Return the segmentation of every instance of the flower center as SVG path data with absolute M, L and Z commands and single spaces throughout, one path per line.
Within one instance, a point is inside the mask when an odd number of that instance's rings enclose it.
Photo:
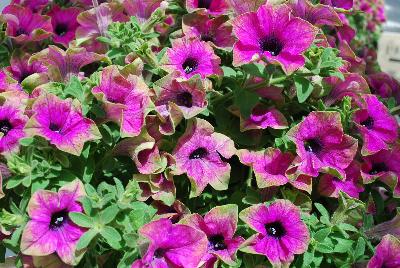
M 68 211 L 64 209 L 64 210 L 53 213 L 51 217 L 50 226 L 49 224 L 50 229 L 54 230 L 58 229 L 64 225 L 64 224 L 68 219 Z
M 179 106 L 183 106 L 189 108 L 190 108 L 194 105 L 193 104 L 192 94 L 188 92 L 182 92 L 177 95 L 177 103 Z
M 16 32 L 16 36 L 23 35 L 23 34 L 28 35 L 28 33 L 25 29 L 21 28 L 19 28 Z
M 206 148 L 202 147 L 195 149 L 191 154 L 190 153 L 189 159 L 201 159 L 207 156 L 208 154 L 208 152 Z
M 57 124 L 53 123 L 50 123 L 49 128 L 51 131 L 58 133 L 60 133 L 61 129 L 61 127 Z
M 224 241 L 224 237 L 222 235 L 218 234 L 216 235 L 214 235 L 209 238 L 209 247 L 214 250 L 217 251 L 227 249 L 227 247 Z
M 206 33 L 208 34 L 202 34 L 201 36 L 201 40 L 207 42 L 209 41 L 213 42 L 214 40 L 214 36 L 212 34 Z
M 319 153 L 322 149 L 322 145 L 320 141 L 317 139 L 309 139 L 304 142 L 304 147 L 307 152 L 315 153 Z
M 25 71 L 23 72 L 22 72 L 18 80 L 20 84 L 25 78 L 26 78 L 34 73 L 32 72 Z
M 370 175 L 375 175 L 381 172 L 385 172 L 389 170 L 388 169 L 385 163 L 374 163 L 372 166 L 370 171 L 369 172 Z
M 11 123 L 7 120 L 1 120 L 0 123 L 0 132 L 3 133 L 4 136 L 8 134 L 7 133 L 12 129 L 12 127 Z
M 209 9 L 211 5 L 212 1 L 213 0 L 198 0 L 198 8 L 202 8 Z
M 278 221 L 270 223 L 266 224 L 265 223 L 265 228 L 268 235 L 273 237 L 276 238 L 280 238 L 286 234 L 286 231 L 283 226 L 281 222 Z
M 372 117 L 371 119 L 370 115 L 366 120 L 362 121 L 360 124 L 364 126 L 368 129 L 372 129 L 374 125 L 374 121 Z
M 155 250 L 154 254 L 154 258 L 157 258 L 158 259 L 163 257 L 166 251 L 165 249 L 159 248 Z
M 277 56 L 282 51 L 283 47 L 282 43 L 275 37 L 273 36 L 269 36 L 259 41 L 260 47 L 263 52 L 268 51 L 273 56 Z
M 182 67 L 185 73 L 188 74 L 189 74 L 196 70 L 198 66 L 198 61 L 196 59 L 192 58 L 187 58 L 182 65 Z
M 58 24 L 55 29 L 55 33 L 59 36 L 63 36 L 68 32 L 68 28 L 67 25 L 63 24 Z

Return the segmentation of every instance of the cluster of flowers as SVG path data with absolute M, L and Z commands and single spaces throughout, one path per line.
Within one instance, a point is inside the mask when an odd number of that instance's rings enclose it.
M 376 61 L 376 38 L 384 18 L 383 1 L 323 0 L 174 0 L 74 1 L 15 0 L 2 11 L 0 23 L 0 52 L 4 57 L 0 71 L 0 208 L 0 250 L 7 248 L 16 254 L 16 265 L 27 267 L 170 267 L 194 268 L 199 267 L 310 267 L 365 265 L 372 267 L 400 267 L 400 233 L 396 211 L 400 196 L 400 144 L 396 114 L 400 112 L 400 84 L 388 74 L 381 72 Z

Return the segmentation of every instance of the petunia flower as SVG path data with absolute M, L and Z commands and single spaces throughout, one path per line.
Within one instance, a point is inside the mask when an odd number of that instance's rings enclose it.
M 191 13 L 195 11 L 204 11 L 204 12 L 213 16 L 221 15 L 226 13 L 229 7 L 226 1 L 227 0 L 186 0 L 186 9 L 187 9 L 189 13 Z
M 253 171 L 255 175 L 258 188 L 262 188 L 285 185 L 285 184 L 289 183 L 296 188 L 304 191 L 311 192 L 312 184 L 312 178 L 308 176 L 300 176 L 294 180 L 290 180 L 286 174 L 286 173 L 295 157 L 295 156 L 288 152 L 284 153 L 278 149 L 269 147 L 262 151 L 251 151 L 244 149 L 238 150 L 237 154 L 241 162 L 245 165 L 252 167 Z
M 21 5 L 19 6 L 27 7 L 35 13 L 39 13 L 49 2 L 49 0 L 12 0 L 10 4 L 15 5 Z
M 166 219 L 161 219 L 148 223 L 139 229 L 139 234 L 149 241 L 147 252 L 138 260 L 132 264 L 132 268 L 159 267 L 157 268 L 178 267 L 198 267 L 199 263 L 206 252 L 208 243 L 206 235 L 201 231 L 189 226 L 181 224 L 172 224 L 170 220 Z
M 332 7 L 324 5 L 318 4 L 319 5 L 314 5 L 307 0 L 290 0 L 289 5 L 293 11 L 293 15 L 307 21 L 313 25 L 320 27 L 327 25 L 334 26 L 338 26 L 343 25 L 337 13 Z
M 191 213 L 189 209 L 183 203 L 178 200 L 175 200 L 172 205 L 167 205 L 163 202 L 157 200 L 151 203 L 152 206 L 157 209 L 156 215 L 155 218 L 163 218 L 168 219 L 173 223 L 177 223 L 187 215 Z
M 135 16 L 138 20 L 139 22 L 143 22 L 150 18 L 150 17 L 155 10 L 160 7 L 161 4 L 163 0 L 124 0 L 123 2 L 123 6 L 126 12 L 129 16 Z
M 309 232 L 306 225 L 302 221 L 300 215 L 300 209 L 287 200 L 277 200 L 269 205 L 262 204 L 254 205 L 240 212 L 239 216 L 249 227 L 257 232 L 245 242 L 243 251 L 252 253 L 265 255 L 274 267 L 288 266 L 293 260 L 295 254 L 302 254 L 307 250 L 310 239 Z
M 338 44 L 339 54 L 337 55 L 343 59 L 343 63 L 342 67 L 339 68 L 339 70 L 345 73 L 365 73 L 366 68 L 366 64 L 365 60 L 357 56 L 353 50 L 350 46 L 346 41 L 343 41 Z
M 182 27 L 183 32 L 185 36 L 191 37 L 195 37 L 205 42 L 209 42 L 217 47 L 217 48 L 230 49 L 232 48 L 235 41 L 235 39 L 232 33 L 232 26 L 229 22 L 228 24 L 229 16 L 220 16 L 216 18 L 210 18 L 204 14 L 198 14 L 190 14 L 183 16 Z
M 188 79 L 194 75 L 199 74 L 203 78 L 213 75 L 222 75 L 222 70 L 220 66 L 221 60 L 214 52 L 212 47 L 207 43 L 197 39 L 181 38 L 173 41 L 172 47 L 167 50 L 166 56 L 163 61 L 166 63 L 162 66 L 169 72 L 177 72 L 180 77 Z
M 202 231 L 206 234 L 208 241 L 208 246 L 207 253 L 203 258 L 203 260 L 205 267 L 213 267 L 216 262 L 220 260 L 229 265 L 235 265 L 235 255 L 240 246 L 245 241 L 241 236 L 234 236 L 236 231 L 238 218 L 238 209 L 237 205 L 226 205 L 215 207 L 205 214 L 203 218 L 200 214 L 192 214 L 187 216 L 179 222 L 188 225 Z
M 332 6 L 337 8 L 350 9 L 353 7 L 353 0 L 321 0 L 321 3 L 324 4 Z
M 81 11 L 77 8 L 73 7 L 62 9 L 58 6 L 54 5 L 47 15 L 51 17 L 51 22 L 54 30 L 53 39 L 54 43 L 62 44 L 64 47 L 68 48 L 70 42 L 75 39 L 75 31 L 79 25 L 77 21 L 77 17 Z
M 29 7 L 25 7 L 17 5 L 9 5 L 4 8 L 2 15 L 7 23 L 6 34 L 9 37 L 20 43 L 31 41 L 36 42 L 43 40 L 49 37 L 52 33 L 52 26 L 50 21 L 50 17 L 41 15 L 33 12 Z
M 47 69 L 48 68 L 39 62 L 35 62 L 29 65 L 29 60 L 31 56 L 30 54 L 16 50 L 15 50 L 10 60 L 10 66 L 7 67 L 7 71 L 11 74 L 14 79 L 25 86 L 28 86 L 31 90 L 37 86 L 48 82 Z
M 231 8 L 232 8 L 236 15 L 240 15 L 247 12 L 256 12 L 260 6 L 264 5 L 267 1 L 268 0 L 227 0 Z
M 400 167 L 399 163 L 400 159 L 400 145 L 396 145 L 390 150 L 382 150 L 375 154 L 363 157 L 363 163 L 361 166 L 361 175 L 363 179 L 364 184 L 372 183 L 374 181 L 378 179 L 383 182 L 391 188 L 395 197 L 400 197 L 400 186 L 398 182 L 400 175 Z
M 149 199 L 150 197 L 155 200 L 159 200 L 168 205 L 172 205 L 175 200 L 176 190 L 172 176 L 169 174 L 161 173 L 159 174 L 153 174 L 149 175 L 139 174 L 134 174 L 133 179 L 137 181 L 141 190 L 141 194 L 138 200 L 145 201 Z
M 398 138 L 398 124 L 396 118 L 391 115 L 387 107 L 382 103 L 378 99 L 375 95 L 366 94 L 362 96 L 363 103 L 361 103 L 361 109 L 356 111 L 353 116 L 353 120 L 363 139 L 363 145 L 361 151 L 362 155 L 368 155 L 373 154 L 385 149 L 386 151 Z
M 360 164 L 354 160 L 345 170 L 346 175 L 346 179 L 342 180 L 330 174 L 325 174 L 321 176 L 318 186 L 318 191 L 321 195 L 330 197 L 339 198 L 339 192 L 341 191 L 347 194 L 353 198 L 359 198 L 359 193 L 363 192 L 362 181 L 361 183 Z
M 187 128 L 184 134 L 180 138 L 173 152 L 173 155 L 176 161 L 174 173 L 178 175 L 186 173 L 192 183 L 191 196 L 199 196 L 204 189 L 209 183 L 215 190 L 224 190 L 228 188 L 228 183 L 230 175 L 230 165 L 222 159 L 224 158 L 229 159 L 234 155 L 236 150 L 234 146 L 234 142 L 228 137 L 222 134 L 214 132 L 214 129 L 210 123 L 202 119 L 195 118 L 188 122 Z
M 357 140 L 349 135 L 344 134 L 341 122 L 340 114 L 337 112 L 311 112 L 303 121 L 291 129 L 287 134 L 289 138 L 296 144 L 298 157 L 300 162 L 298 168 L 301 174 L 309 175 L 314 177 L 318 176 L 319 172 L 330 173 L 341 178 L 345 178 L 345 173 L 344 169 L 348 167 L 354 158 L 357 150 Z
M 302 53 L 308 49 L 312 43 L 318 30 L 308 22 L 296 17 L 291 16 L 290 8 L 286 5 L 282 5 L 274 6 L 267 4 L 260 7 L 257 12 L 251 12 L 243 14 L 233 20 L 233 30 L 238 40 L 234 45 L 233 54 L 233 64 L 237 66 L 251 62 L 258 59 L 266 60 L 268 62 L 280 64 L 286 73 L 291 73 L 305 64 L 305 60 Z
M 371 93 L 376 94 L 382 97 L 382 98 L 386 98 L 395 97 L 398 103 L 400 103 L 400 82 L 399 82 L 394 78 L 388 74 L 383 72 L 379 72 L 379 73 L 368 74 L 367 79 L 369 85 L 371 90 Z
M 123 136 L 135 136 L 139 135 L 145 122 L 145 117 L 151 110 L 151 103 L 149 89 L 142 79 L 138 76 L 129 74 L 125 77 L 121 74 L 116 66 L 108 66 L 102 72 L 100 85 L 93 88 L 92 92 L 104 105 L 107 119 L 119 123 L 121 132 Z
M 396 216 L 391 219 L 391 220 L 383 222 L 372 227 L 365 232 L 368 238 L 375 239 L 379 239 L 379 241 L 383 237 L 388 234 L 398 237 L 400 236 L 400 216 L 399 211 L 396 211 Z
M 44 64 L 48 69 L 48 74 L 51 80 L 57 82 L 67 82 L 72 76 L 76 76 L 80 77 L 84 76 L 84 73 L 80 71 L 83 67 L 92 63 L 104 60 L 106 59 L 105 56 L 100 55 L 92 52 L 88 52 L 85 48 L 69 48 L 65 51 L 58 47 L 51 45 L 49 47 L 33 55 L 30 59 L 29 63 L 32 64 L 35 62 L 40 62 Z
M 76 155 L 80 155 L 85 142 L 101 138 L 100 132 L 94 122 L 90 119 L 83 117 L 79 103 L 70 99 L 63 100 L 54 95 L 46 93 L 37 98 L 32 107 L 33 114 L 26 126 L 26 130 L 29 134 L 41 136 L 48 140 L 60 150 Z
M 383 267 L 392 268 L 396 268 L 400 266 L 400 243 L 399 239 L 394 236 L 390 235 L 385 235 L 380 242 L 376 248 L 374 256 L 370 259 L 368 263 L 367 268 L 379 268 Z
M 16 81 L 12 78 L 2 69 L 0 69 L 0 93 L 10 91 L 22 91 L 22 89 L 18 82 Z
M 21 243 L 21 252 L 26 255 L 39 256 L 46 256 L 55 253 L 67 264 L 76 265 L 78 261 L 75 252 L 76 246 L 78 241 L 85 231 L 85 229 L 74 224 L 69 217 L 69 212 L 82 212 L 82 206 L 77 202 L 80 197 L 86 195 L 83 184 L 80 180 L 76 180 L 61 187 L 58 192 L 54 192 L 45 190 L 39 190 L 34 193 L 31 198 L 28 205 L 27 210 L 30 219 L 24 229 L 22 234 Z

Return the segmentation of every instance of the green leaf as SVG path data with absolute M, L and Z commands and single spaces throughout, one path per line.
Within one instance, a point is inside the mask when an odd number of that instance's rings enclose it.
M 309 80 L 303 77 L 299 76 L 296 76 L 292 79 L 294 79 L 295 86 L 296 88 L 297 96 L 299 103 L 302 103 L 306 101 L 313 91 L 313 86 Z
M 234 103 L 239 109 L 241 114 L 244 118 L 248 118 L 250 115 L 253 109 L 258 102 L 259 101 L 259 97 L 256 93 L 245 90 L 242 88 L 236 88 L 234 92 Z
M 364 239 L 365 238 L 359 237 L 357 241 L 356 247 L 354 253 L 354 259 L 357 260 L 364 255 L 366 246 L 366 243 Z
M 120 249 L 121 247 L 120 243 L 121 239 L 122 239 L 120 233 L 114 228 L 109 226 L 105 226 L 100 232 L 101 236 L 105 239 L 110 246 L 115 249 Z
M 243 70 L 247 73 L 253 76 L 260 77 L 265 77 L 265 66 L 264 64 L 254 63 L 252 64 L 247 64 L 242 66 Z
M 20 145 L 24 146 L 28 146 L 32 144 L 34 142 L 34 138 L 32 137 L 28 137 L 30 138 L 24 138 L 19 141 Z
M 90 229 L 82 235 L 77 244 L 76 249 L 76 250 L 80 250 L 86 248 L 97 234 L 98 234 L 98 231 L 94 229 Z
M 314 234 L 313 238 L 319 242 L 320 242 L 324 241 L 327 236 L 331 233 L 331 228 L 328 227 L 326 228 L 321 229 Z
M 316 247 L 316 251 L 323 253 L 333 253 L 334 251 L 332 247 L 331 246 L 324 243 L 318 243 Z
M 84 93 L 83 88 L 79 80 L 76 76 L 72 76 L 64 90 L 64 94 L 68 96 L 69 95 L 76 98 L 81 102 L 85 101 L 84 100 Z
M 323 216 L 328 218 L 329 220 L 329 213 L 322 204 L 318 203 L 314 203 L 314 205 L 320 213 Z
M 76 224 L 82 227 L 89 228 L 93 227 L 94 222 L 93 219 L 86 215 L 82 213 L 76 212 L 70 212 L 69 215 L 70 219 Z
M 114 204 L 110 206 L 103 210 L 100 217 L 101 217 L 101 221 L 105 224 L 107 224 L 114 220 L 119 211 L 119 209 L 118 205 Z

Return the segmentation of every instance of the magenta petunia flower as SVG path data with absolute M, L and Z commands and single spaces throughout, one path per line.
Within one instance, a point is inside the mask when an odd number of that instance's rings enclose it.
M 197 39 L 181 38 L 173 41 L 172 48 L 167 50 L 164 67 L 168 71 L 173 72 L 177 72 L 179 76 L 187 79 L 197 74 L 198 74 L 203 78 L 213 75 L 222 75 L 222 70 L 220 66 L 221 60 L 214 52 L 212 47 L 207 43 Z
M 240 114 L 240 125 L 241 131 L 244 131 L 256 129 L 265 129 L 269 128 L 278 129 L 283 129 L 288 128 L 288 122 L 283 114 L 273 107 L 268 107 L 262 104 L 258 104 L 253 108 L 251 113 L 248 118 L 243 118 Z M 234 111 L 235 114 L 239 111 Z
M 235 264 L 236 253 L 240 246 L 245 241 L 241 236 L 234 236 L 236 231 L 238 218 L 238 209 L 237 205 L 225 205 L 215 207 L 205 214 L 204 218 L 198 214 L 192 214 L 185 217 L 180 223 L 188 225 L 204 232 L 208 239 L 208 246 L 207 253 L 203 258 L 203 260 L 205 267 L 214 267 L 214 265 L 218 259 L 229 265 Z
M 11 3 L 13 5 L 20 5 L 26 7 L 27 7 L 35 13 L 39 13 L 49 2 L 49 0 L 12 0 Z
M 268 0 L 227 0 L 231 8 L 232 8 L 236 15 L 240 15 L 247 12 L 256 12 L 260 6 L 264 5 L 267 1 Z
M 371 93 L 376 94 L 382 97 L 382 98 L 386 98 L 395 97 L 398 103 L 400 103 L 400 83 L 394 78 L 388 74 L 383 72 L 378 72 L 380 73 L 375 73 L 367 75 L 367 80 L 371 90 Z
M 343 25 L 337 13 L 332 7 L 324 5 L 318 4 L 319 5 L 314 5 L 307 0 L 289 0 L 289 6 L 291 7 L 294 16 L 299 17 L 309 22 L 313 25 L 320 27 L 327 25 L 334 26 L 338 26 Z
M 238 151 L 237 154 L 241 162 L 246 165 L 252 167 L 253 171 L 255 175 L 258 188 L 263 188 L 275 186 L 280 186 L 289 183 L 296 188 L 304 191 L 311 192 L 312 184 L 312 178 L 308 176 L 300 176 L 294 180 L 290 180 L 286 174 L 295 157 L 295 156 L 288 152 L 284 153 L 278 149 L 269 147 L 262 151 L 251 151 L 244 149 Z
M 152 206 L 157 209 L 157 212 L 155 218 L 163 218 L 168 219 L 173 223 L 177 223 L 187 215 L 191 213 L 189 209 L 183 203 L 178 200 L 175 200 L 171 206 L 167 205 L 164 203 L 160 201 L 156 201 L 152 202 Z
M 90 52 L 87 52 L 85 48 L 69 48 L 65 51 L 58 47 L 51 45 L 45 49 L 33 55 L 30 59 L 29 63 L 32 64 L 35 62 L 40 62 L 44 64 L 48 69 L 48 75 L 52 81 L 60 82 L 64 82 L 68 81 L 73 76 L 83 77 L 84 73 L 80 70 L 85 66 L 98 61 L 105 60 L 105 56 Z
M 5 7 L 2 15 L 6 22 L 7 22 L 6 35 L 11 38 L 20 43 L 25 42 L 31 41 L 35 42 L 40 41 L 49 37 L 52 33 L 52 26 L 50 21 L 50 17 L 41 15 L 33 12 L 29 7 L 25 7 L 17 5 L 10 5 Z
M 318 176 L 319 172 L 330 173 L 341 178 L 345 178 L 345 173 L 344 169 L 347 168 L 354 158 L 356 153 L 358 144 L 356 139 L 348 135 L 344 134 L 341 122 L 340 114 L 337 112 L 311 112 L 303 121 L 291 129 L 287 134 L 289 138 L 296 144 L 298 157 L 300 161 L 298 168 L 299 173 L 315 177 Z
M 161 219 L 148 223 L 139 229 L 139 234 L 150 241 L 147 250 L 143 257 L 132 264 L 132 268 L 136 268 L 155 267 L 159 268 L 176 267 L 198 267 L 202 257 L 206 254 L 208 241 L 206 235 L 201 231 L 189 226 L 181 224 L 172 224 L 170 220 L 166 219 Z
M 321 3 L 324 4 L 339 8 L 347 9 L 351 9 L 353 6 L 353 0 L 321 0 Z
M 12 78 L 2 69 L 0 69 L 0 93 L 10 91 L 23 91 L 19 83 Z
M 330 174 L 325 174 L 321 176 L 318 187 L 318 191 L 321 195 L 325 196 L 339 198 L 339 192 L 341 191 L 347 194 L 353 198 L 359 198 L 359 193 L 363 191 L 360 169 L 360 164 L 354 160 L 345 170 L 346 175 L 346 179 L 342 180 Z
M 186 0 L 186 7 L 189 13 L 196 11 L 205 11 L 205 13 L 209 14 L 214 16 L 224 14 L 227 12 L 229 7 L 226 1 L 227 0 Z
M 257 233 L 248 239 L 244 244 L 246 247 L 242 250 L 247 252 L 265 255 L 272 264 L 277 267 L 283 266 L 287 268 L 293 260 L 295 254 L 302 254 L 307 250 L 310 239 L 309 232 L 306 225 L 301 220 L 299 208 L 287 200 L 277 200 L 268 206 L 264 204 L 254 205 L 240 212 L 239 217 Z
M 341 72 L 346 73 L 365 73 L 366 68 L 366 64 L 365 60 L 357 56 L 353 50 L 350 46 L 346 41 L 343 41 L 338 44 L 339 54 L 337 55 L 343 59 L 343 64 L 339 69 Z
M 19 148 L 19 140 L 26 136 L 24 129 L 28 118 L 24 113 L 25 106 L 17 103 L 10 102 L 6 100 L 5 103 L 0 106 L 0 154 L 7 154 L 17 152 Z
M 123 5 L 127 14 L 130 16 L 135 16 L 138 20 L 139 22 L 143 22 L 148 19 L 149 19 L 151 15 L 156 9 L 160 7 L 162 0 L 124 0 Z
M 198 14 L 188 14 L 183 17 L 182 28 L 183 32 L 185 36 L 197 38 L 205 42 L 209 42 L 219 48 L 228 49 L 232 49 L 235 39 L 232 33 L 232 26 L 229 22 L 228 24 L 229 16 L 220 16 L 216 18 L 210 18 L 204 14 Z
M 35 62 L 29 65 L 29 60 L 31 55 L 27 53 L 21 53 L 15 50 L 10 60 L 10 66 L 7 67 L 7 71 L 12 75 L 12 77 L 20 83 L 25 82 L 23 84 L 27 86 L 32 89 L 39 85 L 43 84 L 48 82 L 47 69 L 48 68 L 39 62 Z
M 63 100 L 52 94 L 44 93 L 33 103 L 32 110 L 33 114 L 26 126 L 26 130 L 29 134 L 41 136 L 48 140 L 60 150 L 76 155 L 80 155 L 85 142 L 101 138 L 100 132 L 94 122 L 90 119 L 83 117 L 79 103 L 70 99 Z
M 30 220 L 25 227 L 22 234 L 21 243 L 21 250 L 23 254 L 35 256 L 46 256 L 56 252 L 62 261 L 73 266 L 77 264 L 77 259 L 75 253 L 76 244 L 85 231 L 85 229 L 74 224 L 69 218 L 69 212 L 82 212 L 82 206 L 77 202 L 80 197 L 86 195 L 83 184 L 79 179 L 72 182 L 61 187 L 58 192 L 59 193 L 45 190 L 39 190 L 34 193 L 31 198 L 28 205 L 27 210 Z
M 378 99 L 375 95 L 366 94 L 362 96 L 363 103 L 361 103 L 361 109 L 354 113 L 353 119 L 363 139 L 363 145 L 361 151 L 362 155 L 370 155 L 385 149 L 386 151 L 398 138 L 398 124 L 396 118 L 391 115 L 387 107 L 382 103 Z
M 63 9 L 62 10 L 59 6 L 55 5 L 53 7 L 47 15 L 51 17 L 51 22 L 54 30 L 53 39 L 54 43 L 62 44 L 64 47 L 68 48 L 69 44 L 75 37 L 75 31 L 79 25 L 77 21 L 77 17 L 81 11 L 77 8 L 72 7 Z
M 400 175 L 400 145 L 396 145 L 390 150 L 382 150 L 375 154 L 363 157 L 363 163 L 361 166 L 361 175 L 363 179 L 364 184 L 372 183 L 374 181 L 378 179 L 383 182 L 390 187 L 393 191 L 394 196 L 400 197 L 400 186 L 398 182 Z
M 102 71 L 100 86 L 93 87 L 92 92 L 96 97 L 96 98 L 104 103 L 104 108 L 106 112 L 107 119 L 115 122 L 120 125 L 123 136 L 135 136 L 139 135 L 145 122 L 145 117 L 151 110 L 151 101 L 148 87 L 140 77 L 130 74 L 125 77 L 121 74 L 116 66 L 109 66 Z
M 390 235 L 385 235 L 381 241 L 375 249 L 375 253 L 368 263 L 367 268 L 379 268 L 383 267 L 388 268 L 396 268 L 400 266 L 400 243 L 399 239 L 394 236 Z
M 224 158 L 229 159 L 234 155 L 236 150 L 234 146 L 234 142 L 228 137 L 219 133 L 215 133 L 211 124 L 204 120 L 196 118 L 188 122 L 187 128 L 184 134 L 180 138 L 173 152 L 173 155 L 176 161 L 174 173 L 178 175 L 186 173 L 192 183 L 191 196 L 199 196 L 204 189 L 209 183 L 215 190 L 224 190 L 228 188 L 228 183 L 230 175 L 230 165 L 222 159 Z
M 312 44 L 317 32 L 317 28 L 313 27 L 310 23 L 299 18 L 291 16 L 290 8 L 286 5 L 272 6 L 267 4 L 260 7 L 257 12 L 251 12 L 243 14 L 236 18 L 233 23 L 233 30 L 238 40 L 234 45 L 233 54 L 233 64 L 237 66 L 257 60 L 262 59 L 272 63 L 277 63 L 281 65 L 285 72 L 290 73 L 304 65 L 305 60 L 302 54 Z

